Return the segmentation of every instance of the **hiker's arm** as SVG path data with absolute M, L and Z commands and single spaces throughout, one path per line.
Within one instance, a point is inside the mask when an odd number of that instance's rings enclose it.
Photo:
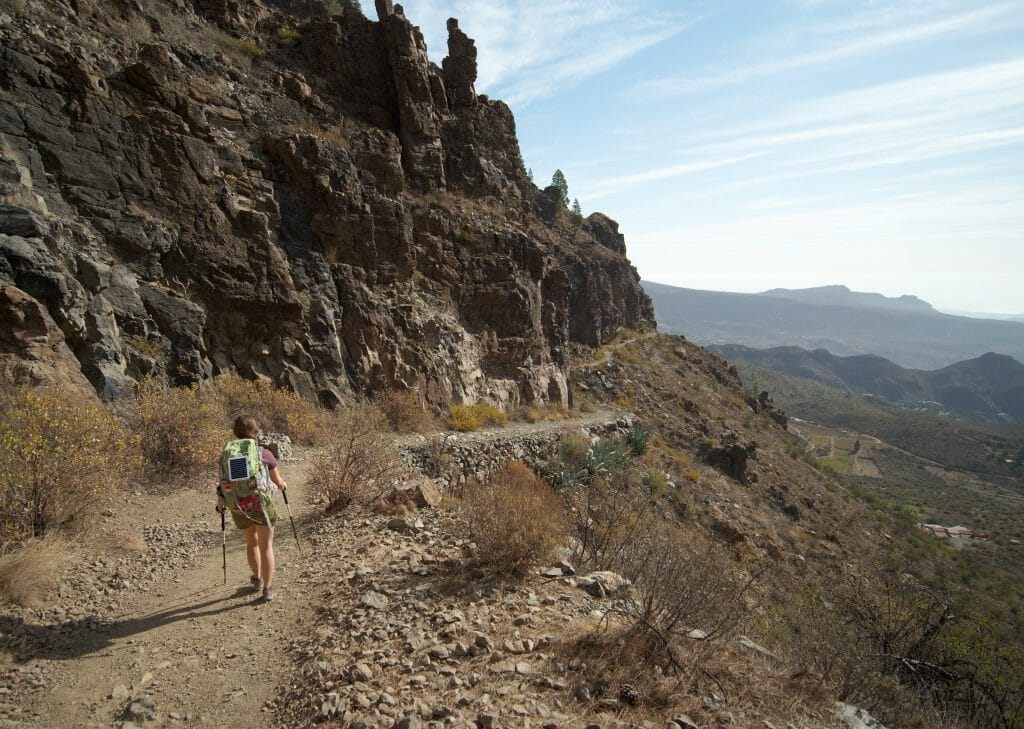
M 281 475 L 279 468 L 275 467 L 269 469 L 269 474 L 272 481 L 282 490 L 287 490 L 287 484 Z

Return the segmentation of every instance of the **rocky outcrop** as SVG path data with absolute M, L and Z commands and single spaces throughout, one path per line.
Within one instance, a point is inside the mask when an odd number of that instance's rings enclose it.
M 651 328 L 654 316 L 613 220 L 594 215 L 574 232 L 525 176 L 509 107 L 476 94 L 476 48 L 454 20 L 449 22 L 449 56 L 440 69 L 429 61 L 422 35 L 398 7 L 381 1 L 376 22 L 351 9 L 333 17 L 302 2 L 250 3 L 200 0 L 79 12 L 76 4 L 59 2 L 0 16 L 0 282 L 21 299 L 3 298 L 1 318 L 49 319 L 45 348 L 5 345 L 5 361 L 33 362 L 34 376 L 4 365 L 6 382 L 75 368 L 104 397 L 114 397 L 145 375 L 187 385 L 225 371 L 263 377 L 332 406 L 357 391 L 394 387 L 417 389 L 434 405 L 485 400 L 501 406 L 533 401 L 566 401 L 564 350 L 572 342 L 599 344 L 623 327 Z

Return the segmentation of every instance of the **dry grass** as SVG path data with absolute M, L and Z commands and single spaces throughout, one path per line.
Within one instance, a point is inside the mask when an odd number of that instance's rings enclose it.
M 533 423 L 544 421 L 551 421 L 555 422 L 562 421 L 572 416 L 566 409 L 559 404 L 550 403 L 545 405 L 538 405 L 520 406 L 516 408 L 513 414 L 513 419 L 517 421 Z
M 328 443 L 313 459 L 308 485 L 311 501 L 326 509 L 341 508 L 353 504 L 365 507 L 383 497 L 403 472 L 403 468 L 391 446 L 386 418 L 376 406 L 366 401 L 361 401 L 338 412 L 329 426 Z
M 433 429 L 434 423 L 432 417 L 425 409 L 417 393 L 410 390 L 389 390 L 375 398 L 376 403 L 394 430 L 401 433 L 422 433 Z
M 567 525 L 560 499 L 548 485 L 519 461 L 510 461 L 490 477 L 487 482 L 467 490 L 461 506 L 483 563 L 497 574 L 514 577 L 523 577 L 534 566 L 551 556 L 556 548 L 567 539 Z
M 45 593 L 54 587 L 61 566 L 75 557 L 69 542 L 61 536 L 52 534 L 41 538 L 27 540 L 16 548 L 0 553 L 0 602 L 5 602 L 32 607 L 42 604 Z

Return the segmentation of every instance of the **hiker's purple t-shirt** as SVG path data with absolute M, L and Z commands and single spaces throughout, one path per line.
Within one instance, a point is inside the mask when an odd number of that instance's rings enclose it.
M 267 467 L 270 470 L 277 468 L 278 464 L 275 457 L 271 451 L 265 448 L 261 448 L 261 460 Z

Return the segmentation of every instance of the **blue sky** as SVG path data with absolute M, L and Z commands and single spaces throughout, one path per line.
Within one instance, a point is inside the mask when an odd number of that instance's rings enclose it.
M 1024 2 L 785 0 L 770 2 L 599 0 L 405 0 L 405 14 L 423 30 L 432 60 L 439 64 L 446 52 L 445 20 L 452 15 L 477 43 L 480 69 L 477 91 L 506 101 L 514 111 L 524 160 L 542 188 L 559 167 L 586 213 L 599 209 L 620 222 L 630 257 L 644 278 L 685 287 L 739 292 L 843 283 L 856 290 L 919 295 L 940 309 L 1024 314 Z

